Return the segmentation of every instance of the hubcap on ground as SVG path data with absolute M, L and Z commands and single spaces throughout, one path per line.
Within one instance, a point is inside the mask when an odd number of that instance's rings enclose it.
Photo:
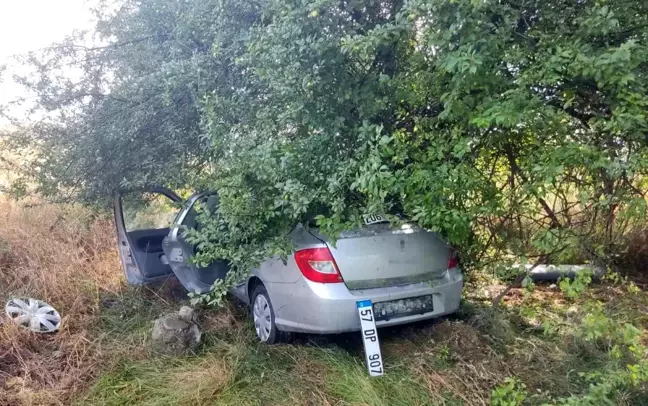
M 42 301 L 31 298 L 13 298 L 8 301 L 5 307 L 5 311 L 8 317 L 18 324 L 34 332 L 43 333 L 47 333 L 57 331 L 61 322 L 61 318 L 58 312 L 50 305 Z
M 271 323 L 271 312 L 269 304 L 267 300 L 264 295 L 260 294 L 256 297 L 253 307 L 253 316 L 255 328 L 258 336 L 263 342 L 267 341 L 270 335 L 272 326 Z

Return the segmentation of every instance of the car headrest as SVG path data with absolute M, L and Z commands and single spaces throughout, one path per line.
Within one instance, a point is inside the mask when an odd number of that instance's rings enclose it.
M 206 209 L 212 212 L 219 206 L 219 199 L 218 195 L 210 195 L 207 200 L 205 204 Z

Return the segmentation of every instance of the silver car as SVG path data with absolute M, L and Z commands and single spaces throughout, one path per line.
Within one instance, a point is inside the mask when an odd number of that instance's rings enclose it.
M 230 292 L 250 307 L 259 340 L 269 343 L 279 342 L 292 332 L 317 333 L 339 333 L 361 330 L 356 304 L 358 300 L 370 299 L 373 304 L 377 327 L 396 325 L 442 316 L 458 310 L 463 286 L 463 277 L 452 248 L 435 234 L 409 223 L 395 228 L 381 216 L 366 216 L 364 227 L 343 233 L 334 246 L 314 229 L 297 225 L 290 236 L 297 250 L 285 262 L 279 258 L 270 258 L 252 271 L 250 277 Z M 125 207 L 129 200 L 120 195 L 115 198 L 115 215 L 121 258 L 128 282 L 135 284 L 151 283 L 174 274 L 189 292 L 207 293 L 216 279 L 224 277 L 228 270 L 227 262 L 218 261 L 200 269 L 189 260 L 196 249 L 184 239 L 182 226 L 197 227 L 195 207 L 198 201 L 211 208 L 218 206 L 218 196 L 197 194 L 184 201 L 169 189 L 157 188 L 151 192 L 168 199 L 174 204 L 165 204 L 175 218 L 167 224 L 168 218 L 149 208 L 143 212 Z M 163 207 L 162 198 L 149 198 L 149 201 Z

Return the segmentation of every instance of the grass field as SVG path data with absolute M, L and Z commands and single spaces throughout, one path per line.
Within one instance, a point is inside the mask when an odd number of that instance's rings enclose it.
M 357 334 L 330 336 L 299 335 L 291 345 L 268 346 L 257 343 L 245 310 L 231 300 L 224 309 L 200 309 L 199 322 L 205 331 L 203 343 L 196 353 L 185 357 L 167 357 L 152 353 L 148 342 L 153 320 L 162 313 L 174 310 L 186 302 L 183 291 L 172 280 L 158 287 L 136 289 L 125 285 L 116 255 L 113 226 L 110 219 L 95 218 L 82 208 L 45 205 L 23 208 L 7 201 L 0 201 L 0 301 L 21 293 L 53 303 L 64 317 L 61 331 L 52 335 L 33 335 L 5 322 L 0 327 L 0 405 L 446 405 L 503 405 L 559 403 L 594 404 L 599 400 L 622 405 L 648 404 L 645 362 L 644 346 L 648 328 L 648 298 L 642 286 L 619 278 L 598 283 L 573 294 L 577 287 L 563 286 L 574 298 L 569 298 L 558 286 L 540 285 L 531 293 L 514 288 L 499 309 L 492 308 L 489 298 L 501 287 L 486 275 L 473 275 L 460 312 L 450 318 L 380 331 L 386 376 L 371 380 L 364 369 L 361 342 Z M 600 382 L 612 382 L 614 387 L 605 391 Z M 638 365 L 634 379 L 627 365 Z

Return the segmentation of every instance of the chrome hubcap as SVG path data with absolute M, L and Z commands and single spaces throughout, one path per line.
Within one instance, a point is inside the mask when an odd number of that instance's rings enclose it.
M 34 332 L 43 333 L 47 333 L 57 331 L 61 322 L 60 314 L 50 305 L 42 301 L 31 298 L 13 298 L 8 301 L 5 307 L 5 311 L 8 317 L 18 324 Z
M 253 315 L 254 323 L 257 335 L 263 342 L 267 341 L 270 335 L 272 326 L 271 321 L 271 312 L 269 304 L 264 295 L 261 294 L 256 297 L 253 307 Z

